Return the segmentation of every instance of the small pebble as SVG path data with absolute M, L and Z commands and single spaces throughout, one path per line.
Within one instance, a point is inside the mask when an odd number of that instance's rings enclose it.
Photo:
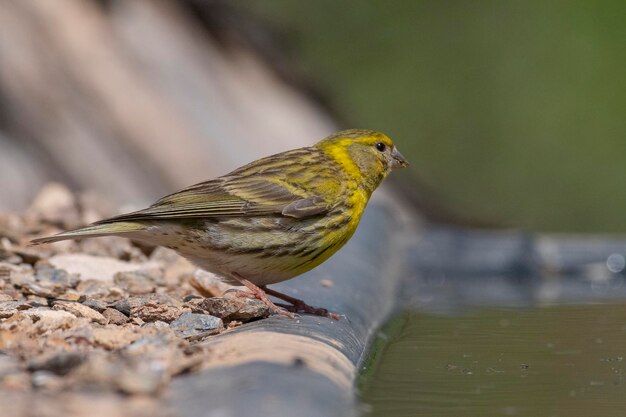
M 320 285 L 325 288 L 330 288 L 334 286 L 334 282 L 332 280 L 328 279 L 323 279 L 320 281 Z
M 33 307 L 29 304 L 24 302 L 18 301 L 0 301 L 0 318 L 8 318 L 19 312 L 17 311 L 26 310 Z
M 129 317 L 133 308 L 137 309 L 142 306 L 148 304 L 156 304 L 168 306 L 177 307 L 182 304 L 165 294 L 153 294 L 155 295 L 136 297 L 124 298 L 114 303 L 113 307 Z
M 95 310 L 77 302 L 65 301 L 55 301 L 53 305 L 53 310 L 61 310 L 66 311 L 78 317 L 82 317 L 99 324 L 107 324 L 107 319 L 103 315 Z
M 130 316 L 134 318 L 138 318 L 146 322 L 163 321 L 168 323 L 175 320 L 183 313 L 183 309 L 166 305 L 155 303 L 148 303 L 135 307 L 131 307 Z
M 187 339 L 194 340 L 198 339 L 221 332 L 223 329 L 223 323 L 220 318 L 206 314 L 185 313 L 180 316 L 180 318 L 171 323 L 170 326 L 174 331 L 177 336 Z
M 101 281 L 101 280 L 88 279 L 82 281 L 78 284 L 76 288 L 76 292 L 81 295 L 89 297 L 102 297 L 107 295 L 110 293 L 111 285 L 112 284 Z
M 115 309 L 111 308 L 105 308 L 101 313 L 107 320 L 109 324 L 117 325 L 121 325 L 126 324 L 129 320 L 129 318 L 119 311 Z
M 102 313 L 108 308 L 108 304 L 102 300 L 90 298 L 86 298 L 82 303 L 84 305 L 95 310 L 96 311 Z
M 256 319 L 264 318 L 269 316 L 269 310 L 267 306 L 259 300 L 247 298 L 234 297 L 230 298 L 224 298 L 217 297 L 213 298 L 207 298 L 196 304 L 199 308 L 214 316 L 221 318 L 226 321 L 237 320 L 235 321 L 247 322 Z

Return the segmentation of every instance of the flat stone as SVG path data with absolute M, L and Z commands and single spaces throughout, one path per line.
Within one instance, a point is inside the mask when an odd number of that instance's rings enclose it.
M 78 284 L 76 288 L 76 292 L 81 295 L 88 297 L 104 297 L 109 295 L 111 288 L 111 284 L 106 282 L 101 281 L 92 279 L 86 279 L 88 280 L 83 280 Z
M 104 301 L 97 299 L 91 298 L 87 298 L 81 303 L 84 305 L 100 313 L 102 313 L 108 308 L 108 304 Z
M 29 303 L 28 304 L 34 307 L 49 307 L 48 298 L 35 295 L 27 295 L 25 300 Z
M 149 296 L 134 297 L 124 298 L 114 303 L 113 307 L 124 314 L 130 317 L 132 308 L 135 308 L 149 303 L 158 304 L 162 304 L 177 307 L 181 306 L 181 303 L 170 296 L 166 294 L 154 294 Z
M 138 331 L 142 332 L 141 337 L 126 347 L 121 353 L 126 357 L 143 358 L 159 356 L 169 356 L 172 352 L 170 348 L 181 345 L 181 341 L 176 335 L 174 331 L 168 326 L 168 330 L 160 329 L 143 328 Z
M 26 310 L 21 312 L 21 314 L 28 316 L 35 322 L 36 330 L 41 333 L 53 330 L 70 328 L 77 320 L 76 316 L 66 311 L 54 310 L 43 307 L 39 307 Z
M 0 279 L 4 279 L 8 280 L 13 283 L 18 283 L 26 279 L 32 279 L 34 273 L 34 269 L 29 265 L 15 265 L 11 263 L 5 262 L 0 262 Z
M 72 314 L 77 317 L 81 317 L 86 318 L 93 322 L 100 324 L 105 324 L 109 321 L 100 313 L 93 309 L 89 307 L 77 302 L 65 301 L 55 301 L 53 305 L 53 310 L 59 310 L 66 311 Z
M 77 301 L 81 302 L 86 298 L 82 295 L 77 293 L 72 290 L 71 290 L 67 292 L 58 297 L 58 300 L 63 301 L 72 301 L 76 302 Z
M 0 318 L 8 318 L 16 314 L 18 311 L 27 310 L 33 307 L 26 302 L 20 301 L 2 301 L 0 304 Z
M 47 262 L 43 262 L 38 264 L 35 268 L 35 277 L 39 283 L 53 285 L 65 288 L 72 288 L 76 286 L 80 280 L 79 276 L 77 274 L 73 274 L 63 269 L 55 267 Z
M 136 307 L 132 307 L 130 313 L 130 317 L 138 318 L 146 322 L 163 321 L 168 323 L 177 319 L 184 311 L 182 308 L 151 302 Z
M 25 283 L 22 287 L 22 289 L 25 293 L 34 295 L 45 298 L 54 298 L 64 292 L 63 289 L 56 289 L 44 286 L 41 285 L 35 282 L 31 282 L 29 283 Z
M 129 320 L 129 318 L 118 310 L 111 308 L 107 308 L 101 312 L 103 316 L 107 319 L 109 324 L 117 325 L 121 325 L 126 324 Z
M 22 300 L 25 298 L 24 296 L 21 292 L 14 288 L 8 286 L 3 289 L 2 293 L 5 295 L 9 296 L 13 300 Z
M 78 284 L 79 280 L 77 275 L 69 274 L 66 270 L 55 268 L 49 265 L 45 264 L 37 267 L 34 279 L 26 280 L 18 284 L 25 293 L 47 298 L 55 298 L 60 296 Z
M 92 331 L 93 343 L 97 346 L 107 350 L 114 350 L 122 348 L 131 344 L 141 337 L 141 334 L 134 330 L 138 328 L 129 327 L 115 326 L 110 324 L 100 328 L 93 328 Z
M 204 299 L 199 302 L 195 301 L 197 306 L 211 315 L 221 318 L 226 322 L 235 320 L 245 322 L 270 316 L 269 315 L 269 309 L 264 303 L 259 300 L 253 299 L 231 297 L 233 298 L 224 298 L 217 297 L 213 298 L 208 298 Z
M 165 328 L 169 329 L 170 325 L 169 323 L 163 321 L 157 320 L 159 321 L 147 322 L 141 325 L 142 328 L 146 328 L 165 329 Z
M 207 336 L 219 333 L 223 330 L 223 324 L 222 319 L 208 314 L 184 313 L 176 320 L 169 325 L 174 331 L 177 336 L 187 339 L 194 340 L 200 339 Z

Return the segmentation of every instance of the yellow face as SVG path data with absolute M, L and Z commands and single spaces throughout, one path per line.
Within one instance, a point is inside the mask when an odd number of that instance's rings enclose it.
M 370 130 L 351 129 L 336 134 L 326 138 L 314 146 L 335 153 L 341 153 L 341 151 L 346 151 L 352 160 L 357 163 L 366 160 L 372 163 L 376 160 L 380 162 L 387 170 L 408 166 L 408 162 L 404 156 L 399 152 L 390 138 L 383 133 Z
M 348 144 L 348 150 L 353 149 L 359 149 L 358 156 L 354 159 L 359 159 L 359 157 L 364 157 L 369 160 L 365 155 L 369 155 L 377 159 L 389 170 L 408 166 L 408 162 L 404 156 L 399 152 L 390 138 L 380 132 L 373 132 L 356 137 L 352 143 Z
M 395 146 L 390 138 L 382 133 L 370 130 L 360 130 L 354 129 L 341 132 L 327 138 L 315 145 L 333 157 L 337 162 L 343 166 L 351 177 L 362 182 L 372 192 L 388 174 L 391 170 L 408 166 L 408 162 Z

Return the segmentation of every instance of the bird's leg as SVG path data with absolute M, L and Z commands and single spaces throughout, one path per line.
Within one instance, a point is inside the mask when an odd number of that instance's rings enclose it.
M 292 319 L 296 317 L 296 315 L 284 308 L 276 305 L 268 298 L 266 292 L 260 287 L 259 287 L 248 280 L 238 275 L 233 276 L 252 293 L 248 294 L 240 293 L 237 295 L 245 297 L 255 298 L 261 301 L 269 308 L 270 312 L 288 317 Z
M 306 313 L 330 318 L 334 320 L 339 320 L 340 316 L 336 313 L 329 312 L 329 311 L 323 308 L 319 308 L 308 305 L 304 301 L 279 292 L 269 288 L 265 286 L 260 288 L 267 294 L 292 304 L 293 308 L 286 307 L 288 310 L 296 312 L 302 312 Z

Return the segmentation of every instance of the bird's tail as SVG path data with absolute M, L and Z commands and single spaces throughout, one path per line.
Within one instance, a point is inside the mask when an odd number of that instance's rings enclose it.
M 85 227 L 69 231 L 63 232 L 53 236 L 34 239 L 29 243 L 32 245 L 38 245 L 51 243 L 71 239 L 80 239 L 105 236 L 122 236 L 130 233 L 144 231 L 147 227 L 147 225 L 139 222 L 112 222 L 114 223 L 96 224 L 90 225 Z

